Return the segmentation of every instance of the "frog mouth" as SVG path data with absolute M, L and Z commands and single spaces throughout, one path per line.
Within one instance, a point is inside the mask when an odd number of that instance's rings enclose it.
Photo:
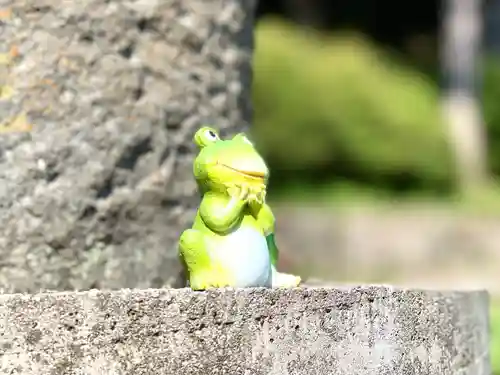
M 219 163 L 219 165 L 225 168 L 242 175 L 246 177 L 258 180 L 263 180 L 267 177 L 265 172 L 253 171 L 242 170 L 234 168 L 225 164 Z

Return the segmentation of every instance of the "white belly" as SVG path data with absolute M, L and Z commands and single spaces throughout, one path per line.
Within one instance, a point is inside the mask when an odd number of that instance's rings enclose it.
M 241 228 L 228 235 L 222 240 L 217 242 L 217 249 L 214 249 L 218 259 L 231 273 L 235 278 L 235 283 L 234 287 L 270 287 L 272 279 L 271 274 L 271 266 L 269 252 L 266 240 L 264 236 L 256 230 L 252 228 Z

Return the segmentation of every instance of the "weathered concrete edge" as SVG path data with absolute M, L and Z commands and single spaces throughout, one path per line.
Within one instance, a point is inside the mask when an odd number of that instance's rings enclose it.
M 447 291 L 408 289 L 374 285 L 345 288 L 327 287 L 283 289 L 217 289 L 196 293 L 188 289 L 125 289 L 110 291 L 95 290 L 74 292 L 49 291 L 38 294 L 0 294 L 0 327 L 6 331 L 1 344 L 6 348 L 2 370 L 22 369 L 26 374 L 48 374 L 49 368 L 61 366 L 61 357 L 65 366 L 71 366 L 73 373 L 66 368 L 60 374 L 95 373 L 146 374 L 182 371 L 187 374 L 198 374 L 201 367 L 209 372 L 219 369 L 220 364 L 214 362 L 219 349 L 231 354 L 232 360 L 223 365 L 229 373 L 242 373 L 243 367 L 251 365 L 256 374 L 269 374 L 274 365 L 282 365 L 281 375 L 291 362 L 303 367 L 297 374 L 306 374 L 314 369 L 319 374 L 342 373 L 347 368 L 365 374 L 403 374 L 403 370 L 418 370 L 414 357 L 425 362 L 431 374 L 447 373 L 489 375 L 490 361 L 488 348 L 487 315 L 489 296 L 487 291 Z M 377 340 L 376 348 L 368 349 L 370 339 L 366 334 L 373 330 L 368 315 L 401 319 L 398 326 L 385 323 L 385 337 L 371 336 Z M 191 348 L 200 335 L 214 339 L 200 349 L 206 356 L 194 355 Z M 375 359 L 376 364 L 384 367 L 387 372 L 368 372 L 363 365 Z M 299 349 L 306 360 L 295 363 L 293 353 Z M 226 347 L 226 341 L 215 337 L 233 337 L 232 346 Z M 342 330 L 358 333 L 340 338 Z M 428 311 L 422 317 L 419 311 L 422 306 Z M 269 351 L 276 345 L 276 349 L 269 358 Z M 35 372 L 25 372 L 37 365 Z
M 439 289 L 415 288 L 385 284 L 368 284 L 364 285 L 348 284 L 329 284 L 325 283 L 321 285 L 311 284 L 293 288 L 215 288 L 204 291 L 194 291 L 189 288 L 132 288 L 110 289 L 97 289 L 66 291 L 52 290 L 41 289 L 38 293 L 13 293 L 0 289 L 0 300 L 13 297 L 46 296 L 64 296 L 68 295 L 77 296 L 87 295 L 92 296 L 101 294 L 122 295 L 128 295 L 136 293 L 144 294 L 168 293 L 173 296 L 197 295 L 240 294 L 265 293 L 276 293 L 306 291 L 330 291 L 335 290 L 343 292 L 361 292 L 378 296 L 383 296 L 397 292 L 424 293 L 430 296 L 436 296 L 445 294 L 456 295 L 461 295 L 480 294 L 489 300 L 490 294 L 488 290 L 483 288 L 471 289 L 464 290 L 458 289 Z
M 308 291 L 330 291 L 335 290 L 344 293 L 357 293 L 361 292 L 368 296 L 380 297 L 399 292 L 416 294 L 423 293 L 430 297 L 446 295 L 456 295 L 465 296 L 475 294 L 487 299 L 489 305 L 490 299 L 490 292 L 484 288 L 470 289 L 465 290 L 448 288 L 442 289 L 415 288 L 400 286 L 396 286 L 384 284 L 368 284 L 364 285 L 346 284 L 324 284 L 319 285 L 311 284 L 295 288 L 215 288 L 204 291 L 194 291 L 189 288 L 132 288 L 110 289 L 97 289 L 66 291 L 52 290 L 41 289 L 38 293 L 13 293 L 0 289 L 0 303 L 4 300 L 16 297 L 54 297 L 71 296 L 76 297 L 83 296 L 87 296 L 91 297 L 103 294 L 117 296 L 128 296 L 134 294 L 149 294 L 153 295 L 162 294 L 169 294 L 173 297 L 202 296 L 207 295 L 215 296 L 224 294 L 241 296 L 244 295 L 251 295 L 255 293 L 293 293 Z

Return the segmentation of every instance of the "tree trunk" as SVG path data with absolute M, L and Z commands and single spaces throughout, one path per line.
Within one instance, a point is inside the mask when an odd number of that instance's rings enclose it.
M 477 0 L 444 0 L 442 38 L 442 66 L 444 82 L 443 107 L 445 117 L 448 123 L 450 140 L 456 154 L 457 168 L 461 188 L 467 191 L 472 187 L 479 187 L 484 184 L 487 176 L 486 142 L 483 121 L 477 93 L 478 79 L 478 57 L 481 51 L 482 20 L 481 1 Z
M 27 119 L 34 129 L 30 133 L 4 134 L 0 137 L 0 223 L 3 234 L 0 238 L 0 286 L 15 291 L 37 291 L 41 289 L 71 289 L 141 287 L 157 287 L 173 281 L 179 271 L 176 245 L 180 232 L 191 223 L 198 198 L 192 174 L 193 146 L 190 138 L 200 125 L 208 121 L 228 133 L 240 131 L 250 122 L 250 68 L 254 0 L 234 0 L 110 1 L 6 0 L 1 3 L 0 16 L 3 56 L 0 60 L 0 86 L 9 88 L 0 103 L 0 119 L 19 128 Z

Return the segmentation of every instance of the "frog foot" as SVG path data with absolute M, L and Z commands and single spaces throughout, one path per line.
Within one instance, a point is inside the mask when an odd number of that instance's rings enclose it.
M 201 274 L 191 275 L 189 285 L 192 290 L 200 291 L 215 288 L 225 288 L 230 286 L 228 282 L 219 278 L 212 274 L 209 273 L 205 274 Z
M 185 268 L 189 286 L 194 290 L 204 290 L 210 288 L 224 287 L 228 284 L 226 272 L 211 260 L 207 250 L 207 244 L 208 240 L 201 231 L 191 229 L 187 229 L 181 235 L 179 243 L 179 255 Z
M 275 272 L 273 275 L 272 283 L 272 287 L 277 288 L 288 288 L 297 287 L 301 282 L 301 277 L 290 274 Z

